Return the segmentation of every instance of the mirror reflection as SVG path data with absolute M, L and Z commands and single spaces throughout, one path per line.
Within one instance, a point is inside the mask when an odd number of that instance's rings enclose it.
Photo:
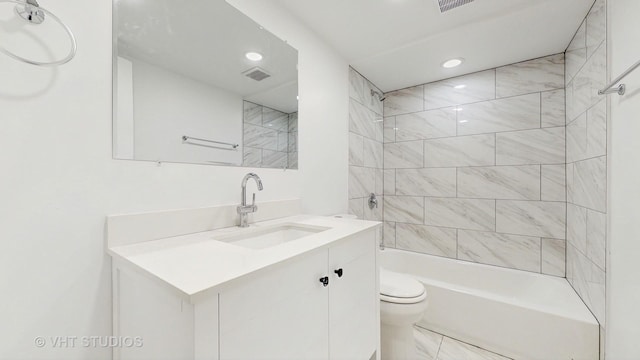
M 114 158 L 124 159 L 297 169 L 297 131 L 298 113 L 297 50 L 276 37 L 223 0 L 114 0 Z

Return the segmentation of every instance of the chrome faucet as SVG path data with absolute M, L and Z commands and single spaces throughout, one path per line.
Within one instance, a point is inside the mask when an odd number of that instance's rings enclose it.
M 257 207 L 255 204 L 256 193 L 253 193 L 253 199 L 251 205 L 247 205 L 246 194 L 246 186 L 249 179 L 254 179 L 257 185 L 259 191 L 262 191 L 263 189 L 262 181 L 258 175 L 254 173 L 249 173 L 245 175 L 242 181 L 241 188 L 241 204 L 237 207 L 237 211 L 240 217 L 240 228 L 248 227 L 248 214 L 253 213 L 257 211 Z

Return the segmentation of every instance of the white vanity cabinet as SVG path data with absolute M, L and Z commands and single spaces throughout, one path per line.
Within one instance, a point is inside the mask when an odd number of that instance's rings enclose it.
M 219 296 L 220 332 L 220 359 L 293 359 L 369 359 L 376 349 L 378 336 L 377 315 L 376 254 L 374 232 L 368 232 L 343 241 L 328 248 L 280 265 L 277 269 L 267 271 L 246 283 L 221 292 Z M 325 279 L 326 287 L 320 279 Z
M 378 302 L 376 228 L 372 228 L 234 280 L 221 286 L 215 291 L 190 303 L 171 291 L 139 275 L 123 275 L 132 271 L 115 264 L 114 269 L 114 335 L 119 336 L 144 336 L 144 347 L 114 350 L 114 359 L 163 359 L 250 360 L 271 359 L 285 360 L 318 359 L 370 359 L 379 349 L 379 306 Z
M 328 349 L 328 287 L 324 287 L 318 279 L 327 275 L 327 251 L 323 250 L 277 266 L 277 269 L 267 270 L 245 283 L 222 291 L 219 296 L 220 352 L 220 359 L 293 359 L 327 359 Z
M 379 290 L 377 284 L 378 271 L 376 259 L 377 250 L 374 232 L 365 235 L 329 248 L 328 252 L 329 260 L 329 322 L 329 359 L 333 360 L 346 359 L 369 359 L 377 348 L 379 337 Z

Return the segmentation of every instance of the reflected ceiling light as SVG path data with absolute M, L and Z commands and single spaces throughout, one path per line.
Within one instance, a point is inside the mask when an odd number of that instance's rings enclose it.
M 463 84 L 458 85 L 454 86 L 455 89 L 463 89 L 467 87 L 467 85 Z
M 456 58 L 445 61 L 442 65 L 442 67 L 447 68 L 452 68 L 456 67 L 460 65 L 464 62 L 464 59 L 460 58 Z
M 463 111 L 463 108 L 459 107 L 455 108 L 454 110 L 458 112 Z
M 466 123 L 469 121 L 467 120 L 460 120 L 459 123 Z
M 263 59 L 263 55 L 259 53 L 255 52 L 247 52 L 245 55 L 246 58 L 252 61 L 259 61 Z

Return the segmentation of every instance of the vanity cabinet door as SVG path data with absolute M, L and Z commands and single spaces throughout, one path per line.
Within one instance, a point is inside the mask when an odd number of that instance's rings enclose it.
M 377 347 L 379 337 L 377 280 L 375 232 L 367 232 L 329 249 L 329 271 L 331 282 L 329 288 L 329 330 L 330 360 L 349 359 L 369 359 Z
M 319 279 L 328 276 L 327 269 L 328 253 L 324 250 L 287 262 L 256 276 L 242 284 L 221 292 L 219 300 L 219 318 L 220 324 L 219 347 L 221 360 L 247 360 L 274 359 L 272 360 L 328 359 L 328 295 L 330 286 L 324 286 Z

